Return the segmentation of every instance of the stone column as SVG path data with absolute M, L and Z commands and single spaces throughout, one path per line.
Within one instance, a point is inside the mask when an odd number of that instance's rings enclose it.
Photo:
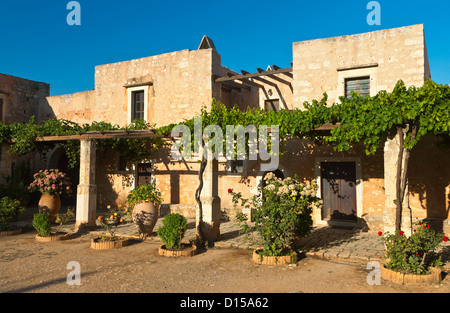
M 84 139 L 80 141 L 80 173 L 79 184 L 77 188 L 76 213 L 76 223 L 75 230 L 77 231 L 85 227 L 95 227 L 97 192 L 95 182 L 96 151 L 96 141 L 91 139 Z
M 203 225 L 202 230 L 206 241 L 213 242 L 217 240 L 220 234 L 220 229 L 221 203 L 220 198 L 218 195 L 218 161 L 210 156 L 209 155 L 203 178 L 204 180 L 203 188 L 201 194 L 200 199 L 202 203 L 203 219 Z M 197 215 L 196 219 L 198 227 L 199 219 L 199 211 L 197 208 Z
M 396 181 L 397 177 L 398 153 L 400 148 L 399 141 L 399 136 L 397 133 L 394 138 L 390 139 L 388 138 L 384 146 L 384 176 L 385 198 L 385 205 L 383 213 L 384 232 L 389 232 L 393 234 L 395 232 L 396 210 L 396 205 L 395 201 L 397 197 Z M 409 208 L 408 185 L 407 183 L 403 203 L 402 220 L 401 229 L 408 237 L 411 233 L 411 212 Z

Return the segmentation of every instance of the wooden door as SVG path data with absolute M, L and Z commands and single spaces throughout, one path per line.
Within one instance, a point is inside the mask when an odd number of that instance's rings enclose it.
M 355 162 L 321 162 L 321 195 L 323 200 L 322 217 L 325 220 L 339 220 L 356 221 L 356 166 Z

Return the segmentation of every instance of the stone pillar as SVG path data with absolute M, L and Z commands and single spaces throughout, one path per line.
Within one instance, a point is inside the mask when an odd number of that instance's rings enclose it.
M 75 230 L 77 231 L 85 227 L 95 227 L 97 192 L 95 182 L 96 151 L 96 144 L 95 140 L 89 139 L 80 140 L 80 173 L 79 184 L 77 188 L 76 213 L 76 223 Z
M 202 203 L 203 219 L 203 223 L 202 230 L 206 241 L 213 242 L 217 240 L 220 234 L 220 227 L 221 205 L 220 197 L 218 195 L 218 161 L 210 156 L 209 155 L 203 178 L 204 180 L 203 188 L 201 194 L 200 199 Z M 197 208 L 197 215 L 196 219 L 198 227 L 199 219 L 199 211 Z
M 383 213 L 384 232 L 389 232 L 393 234 L 395 232 L 396 210 L 396 205 L 395 201 L 397 197 L 396 181 L 397 177 L 398 153 L 400 148 L 399 141 L 399 136 L 397 133 L 394 138 L 390 139 L 388 138 L 384 146 L 384 176 L 385 198 L 385 205 Z M 401 227 L 403 232 L 408 236 L 411 234 L 411 212 L 409 208 L 408 185 L 407 183 L 403 202 L 402 221 Z

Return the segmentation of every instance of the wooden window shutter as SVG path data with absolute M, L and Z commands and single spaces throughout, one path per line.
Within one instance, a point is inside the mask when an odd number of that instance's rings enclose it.
M 361 77 L 359 78 L 354 78 L 346 79 L 345 82 L 345 97 L 347 98 L 351 98 L 351 92 L 353 91 L 357 92 L 360 96 L 364 97 L 368 95 L 370 95 L 370 77 Z

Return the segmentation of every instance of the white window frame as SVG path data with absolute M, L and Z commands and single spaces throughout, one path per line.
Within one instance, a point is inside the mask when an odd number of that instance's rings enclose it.
M 339 97 L 344 96 L 345 98 L 345 83 L 347 79 L 357 78 L 362 77 L 370 77 L 370 96 L 372 97 L 377 95 L 378 91 L 378 84 L 377 79 L 378 69 L 378 65 L 371 67 L 364 68 L 348 69 L 342 69 L 338 71 L 338 78 L 337 95 L 336 102 L 339 102 Z
M 148 102 L 149 86 L 147 85 L 143 85 L 145 86 L 129 87 L 127 88 L 127 92 L 128 104 L 127 111 L 128 115 L 127 122 L 128 124 L 132 123 L 133 111 L 133 92 L 140 91 L 144 91 L 144 119 L 147 123 L 148 121 Z

